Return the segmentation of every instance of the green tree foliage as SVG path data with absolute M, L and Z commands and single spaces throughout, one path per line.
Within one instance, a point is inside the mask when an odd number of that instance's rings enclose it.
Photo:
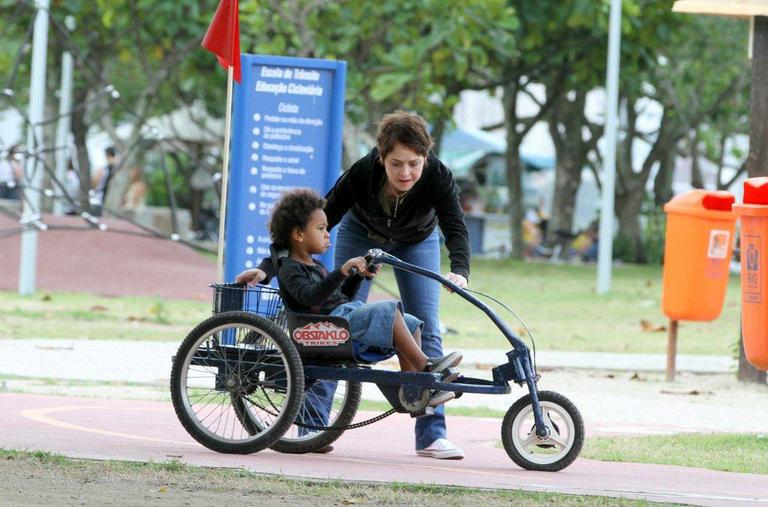
M 377 2 L 296 0 L 292 1 L 273 0 L 242 6 L 241 22 L 254 27 L 255 38 L 248 42 L 248 48 L 255 52 L 347 60 L 348 64 L 347 87 L 347 114 L 351 122 L 364 125 L 372 132 L 381 115 L 396 108 L 414 109 L 436 124 L 449 118 L 461 90 L 482 86 L 493 56 L 502 53 L 510 56 L 516 53 L 515 29 L 518 21 L 503 0 L 429 0 L 418 2 L 387 0 Z
M 749 69 L 746 47 L 747 23 L 727 19 L 674 14 L 663 16 L 654 33 L 668 34 L 668 41 L 649 52 L 652 64 L 635 70 L 635 80 L 622 83 L 622 106 L 626 122 L 617 157 L 617 184 L 616 209 L 621 231 L 633 245 L 635 261 L 645 262 L 640 214 L 650 178 L 655 174 L 656 204 L 660 205 L 671 196 L 671 177 L 676 157 L 682 152 L 684 139 L 693 139 L 691 154 L 698 155 L 707 148 L 705 142 L 715 130 L 724 150 L 726 139 L 734 134 L 746 132 L 746 95 L 749 85 Z M 638 124 L 642 109 L 649 106 L 649 99 L 662 108 L 659 127 L 649 131 Z M 646 152 L 640 163 L 634 163 L 641 148 Z M 667 29 L 661 33 L 660 26 Z

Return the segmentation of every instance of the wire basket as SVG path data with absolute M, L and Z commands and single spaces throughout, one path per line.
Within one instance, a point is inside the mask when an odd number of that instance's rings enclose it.
M 278 289 L 267 286 L 260 285 L 253 287 L 248 287 L 233 283 L 211 284 L 210 286 L 213 290 L 213 313 L 217 314 L 229 311 L 244 311 L 257 314 L 268 319 L 284 329 L 288 328 L 282 301 Z

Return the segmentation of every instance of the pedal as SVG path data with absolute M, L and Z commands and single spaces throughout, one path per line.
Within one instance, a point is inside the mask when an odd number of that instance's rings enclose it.
M 459 377 L 460 373 L 457 367 L 451 367 L 444 370 L 441 382 L 446 383 L 450 383 L 454 381 Z

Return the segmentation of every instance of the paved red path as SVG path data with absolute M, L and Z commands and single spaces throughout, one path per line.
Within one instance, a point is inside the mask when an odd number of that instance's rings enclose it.
M 602 462 L 580 459 L 564 471 L 553 473 L 523 471 L 514 465 L 503 450 L 493 447 L 499 436 L 499 422 L 484 419 L 453 417 L 451 421 L 451 438 L 465 449 L 467 457 L 460 461 L 440 461 L 416 456 L 412 448 L 412 421 L 407 416 L 396 415 L 370 426 L 345 433 L 330 454 L 286 455 L 267 450 L 251 455 L 226 455 L 210 451 L 193 441 L 181 427 L 169 403 L 157 402 L 74 398 L 5 393 L 0 395 L 0 448 L 42 450 L 79 458 L 164 461 L 174 458 L 189 464 L 219 467 L 240 467 L 257 472 L 298 477 L 452 485 L 627 497 L 699 505 L 768 505 L 768 479 L 763 475 L 739 474 L 670 466 Z
M 45 215 L 44 222 L 53 226 L 62 226 L 76 229 L 50 229 L 38 233 L 37 286 L 39 290 L 81 292 L 108 296 L 129 295 L 206 300 L 210 297 L 208 285 L 217 279 L 216 263 L 182 244 L 150 236 L 128 222 L 106 219 L 101 221 L 109 226 L 107 232 L 85 227 L 85 221 L 78 217 L 57 217 Z M 0 257 L 2 264 L 0 271 L 0 290 L 17 290 L 20 250 L 20 234 L 0 237 Z M 0 232 L 6 233 L 18 228 L 18 223 L 0 214 Z

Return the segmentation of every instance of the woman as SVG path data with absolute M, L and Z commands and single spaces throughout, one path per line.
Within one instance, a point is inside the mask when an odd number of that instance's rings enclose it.
M 433 144 L 424 119 L 417 115 L 401 111 L 385 115 L 379 126 L 376 147 L 341 176 L 328 194 L 325 210 L 329 228 L 339 225 L 336 242 L 335 259 L 336 266 L 372 248 L 379 248 L 405 261 L 436 272 L 440 271 L 440 245 L 436 226 L 440 226 L 449 252 L 450 270 L 445 277 L 460 287 L 467 287 L 470 266 L 470 251 L 467 231 L 456 185 L 449 170 L 431 151 Z M 423 321 L 422 349 L 427 356 L 443 356 L 441 337 L 439 333 L 439 283 L 421 276 L 394 270 L 404 310 Z M 462 450 L 447 440 L 444 410 L 441 405 L 434 415 L 418 418 L 416 422 L 416 450 L 418 455 L 442 459 L 461 459 L 465 455 Z M 235 280 L 240 283 L 255 283 L 266 278 L 265 272 L 258 268 L 242 272 Z M 355 297 L 362 301 L 367 300 L 371 282 L 365 282 Z M 269 266 L 262 262 L 261 269 Z

